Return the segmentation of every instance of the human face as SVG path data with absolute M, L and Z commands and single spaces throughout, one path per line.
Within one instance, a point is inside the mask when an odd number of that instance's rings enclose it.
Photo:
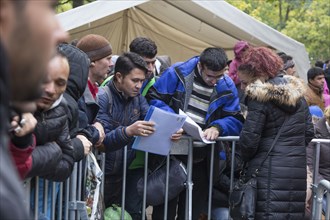
M 148 64 L 147 65 L 148 70 L 146 78 L 151 78 L 153 75 L 155 69 L 156 57 L 152 58 L 143 57 L 144 61 Z
M 64 92 L 66 88 L 68 78 L 69 74 L 69 65 L 67 59 L 61 56 L 57 55 L 50 61 L 47 70 L 47 82 L 42 85 L 43 94 L 41 98 L 37 101 L 37 105 L 38 109 L 44 110 L 48 110 L 53 104 Z
M 325 80 L 325 76 L 322 74 L 323 75 L 319 75 L 314 78 L 315 79 L 311 79 L 310 78 L 309 83 L 318 88 L 323 90 Z
M 224 75 L 225 69 L 218 71 L 214 71 L 210 70 L 206 67 L 203 67 L 203 66 L 199 64 L 200 66 L 200 70 L 203 81 L 209 86 L 215 86 L 219 79 Z
M 99 84 L 100 85 L 106 78 L 114 65 L 111 59 L 113 57 L 110 55 L 108 56 L 103 58 L 99 60 L 92 62 L 91 65 L 89 77 L 92 82 L 95 83 L 95 82 Z
M 243 91 L 245 90 L 248 85 L 254 81 L 254 80 L 253 76 L 252 78 L 250 74 L 244 71 L 238 71 L 238 76 L 240 80 L 240 86 Z
M 0 18 L 1 26 L 1 41 L 4 45 L 8 54 L 10 74 L 10 92 L 12 101 L 32 101 L 41 96 L 41 84 L 45 78 L 46 68 L 49 61 L 55 53 L 56 45 L 61 42 L 67 40 L 68 35 L 60 26 L 55 16 L 55 13 L 53 8 L 54 0 L 32 1 L 25 0 L 22 6 L 15 7 L 16 1 L 8 0 L 1 0 Z
M 294 76 L 296 72 L 295 66 L 293 66 L 291 67 L 286 70 L 286 74 L 289 75 Z
M 116 73 L 117 81 L 115 81 L 117 89 L 122 92 L 123 92 L 126 98 L 130 97 L 134 97 L 138 95 L 140 92 L 140 90 L 145 79 L 145 73 L 141 69 L 135 68 L 131 70 L 130 73 L 125 76 L 118 72 Z

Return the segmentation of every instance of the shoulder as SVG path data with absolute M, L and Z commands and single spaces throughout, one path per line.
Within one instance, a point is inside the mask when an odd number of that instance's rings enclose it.
M 224 74 L 223 77 L 220 78 L 216 85 L 216 88 L 217 92 L 232 90 L 230 91 L 236 91 L 237 93 L 237 90 L 234 82 L 233 81 L 228 75 Z

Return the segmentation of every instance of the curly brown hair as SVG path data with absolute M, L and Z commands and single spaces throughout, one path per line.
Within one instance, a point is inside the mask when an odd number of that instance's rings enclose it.
M 283 62 L 281 58 L 274 52 L 270 49 L 265 47 L 252 47 L 245 53 L 242 59 L 241 65 L 239 66 L 238 70 L 243 71 L 249 73 L 253 77 L 260 78 L 258 77 L 263 77 L 267 76 L 271 78 L 275 77 L 283 67 Z

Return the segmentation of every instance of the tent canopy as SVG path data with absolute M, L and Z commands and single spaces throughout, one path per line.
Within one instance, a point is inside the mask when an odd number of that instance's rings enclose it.
M 255 46 L 268 46 L 293 56 L 299 76 L 305 80 L 307 71 L 310 66 L 307 52 L 306 51 L 304 45 L 286 36 L 272 28 L 258 21 L 222 0 L 210 1 L 187 0 L 183 1 L 157 0 L 141 0 L 129 1 L 96 1 L 62 13 L 57 15 L 63 28 L 69 32 L 72 40 L 81 38 L 82 36 L 93 33 L 101 35 L 107 38 L 112 45 L 114 54 L 120 54 L 125 51 L 128 51 L 129 44 L 136 36 L 145 36 L 154 40 L 158 47 L 158 55 L 169 55 L 173 63 L 179 61 L 183 61 L 193 56 L 198 55 L 206 48 L 215 46 L 224 48 L 230 60 L 234 57 L 233 48 L 236 42 L 240 40 L 244 40 Z

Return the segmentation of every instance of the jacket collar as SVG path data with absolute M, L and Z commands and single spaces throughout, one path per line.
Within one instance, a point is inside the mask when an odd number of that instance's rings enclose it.
M 258 80 L 252 83 L 246 88 L 245 93 L 252 99 L 262 102 L 268 102 L 270 101 L 275 102 L 280 105 L 296 106 L 299 99 L 304 95 L 306 86 L 305 88 L 303 81 L 298 78 L 293 76 L 286 75 L 282 77 L 276 77 L 265 82 Z

